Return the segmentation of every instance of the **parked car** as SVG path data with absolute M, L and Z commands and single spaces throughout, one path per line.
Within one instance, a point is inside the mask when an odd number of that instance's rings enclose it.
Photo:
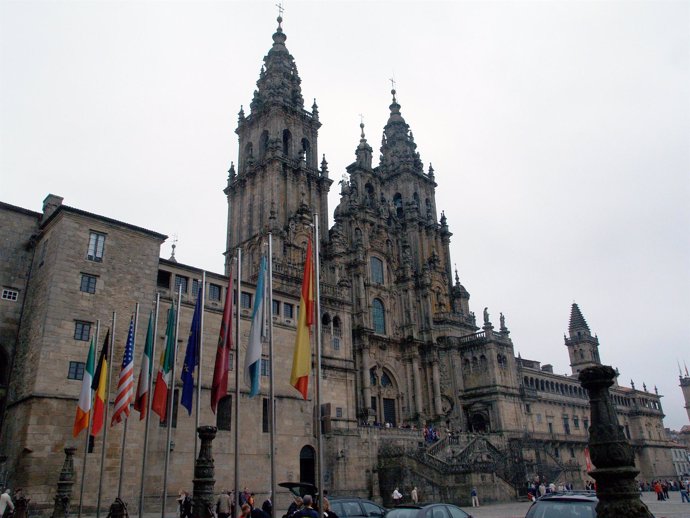
M 382 518 L 386 512 L 386 509 L 371 501 L 359 498 L 328 497 L 331 509 L 339 518 Z
M 565 492 L 549 493 L 537 499 L 528 510 L 525 518 L 597 518 L 596 507 L 598 500 L 594 491 L 569 491 Z
M 419 505 L 401 505 L 387 511 L 384 518 L 472 518 L 471 515 L 454 505 L 442 503 Z

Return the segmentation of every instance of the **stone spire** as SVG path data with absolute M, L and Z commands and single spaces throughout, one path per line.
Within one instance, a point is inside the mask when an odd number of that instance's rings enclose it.
M 357 166 L 367 169 L 371 169 L 372 163 L 372 157 L 373 151 L 371 147 L 367 142 L 364 131 L 364 124 L 362 121 L 360 124 L 361 131 L 361 135 L 360 142 L 356 150 L 356 162 Z
M 570 319 L 569 328 L 569 332 L 571 336 L 577 336 L 577 332 L 585 333 L 589 336 L 591 334 L 588 325 L 581 312 L 577 304 L 573 303 L 572 305 Z
M 273 46 L 264 58 L 264 62 L 251 105 L 251 112 L 255 113 L 270 105 L 276 104 L 299 110 L 304 110 L 304 101 L 301 91 L 301 83 L 293 56 L 288 51 L 285 44 L 287 38 L 282 29 L 282 17 L 278 16 L 278 28 L 273 35 Z
M 384 128 L 381 150 L 380 167 L 384 173 L 390 174 L 406 170 L 423 174 L 423 166 L 408 124 L 405 121 L 400 112 L 401 107 L 396 98 L 396 89 L 391 89 L 392 101 L 390 108 L 390 116 Z

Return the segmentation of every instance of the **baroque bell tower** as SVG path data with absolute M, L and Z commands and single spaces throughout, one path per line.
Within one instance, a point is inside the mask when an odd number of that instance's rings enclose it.
M 226 274 L 229 267 L 229 260 L 235 247 L 243 247 L 243 269 L 251 275 L 258 262 L 263 238 L 271 231 L 273 236 L 274 266 L 278 271 L 302 264 L 302 255 L 314 214 L 319 214 L 321 238 L 327 234 L 328 211 L 327 196 L 331 184 L 325 159 L 318 165 L 318 130 L 321 125 L 315 100 L 310 111 L 305 110 L 300 80 L 294 59 L 285 46 L 286 36 L 282 28 L 282 17 L 278 16 L 278 30 L 272 35 L 273 45 L 265 57 L 250 106 L 249 116 L 240 108 L 236 132 L 239 137 L 238 165 L 230 167 L 227 186 L 224 190 L 228 204 L 228 219 L 226 249 Z
M 568 349 L 572 371 L 573 375 L 578 373 L 585 368 L 601 364 L 598 349 L 599 344 L 597 335 L 592 336 L 589 327 L 580 310 L 577 304 L 573 303 L 571 308 L 571 312 L 569 326 L 569 336 L 565 338 L 565 344 Z

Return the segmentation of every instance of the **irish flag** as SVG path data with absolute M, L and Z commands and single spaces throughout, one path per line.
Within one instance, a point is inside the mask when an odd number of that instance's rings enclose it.
M 161 352 L 160 363 L 160 368 L 158 372 L 151 408 L 153 412 L 157 413 L 160 417 L 161 422 L 165 421 L 167 413 L 168 392 L 172 384 L 172 368 L 174 359 L 175 345 L 175 319 L 176 315 L 174 305 L 169 308 L 166 330 L 166 348 Z
M 310 237 L 307 247 L 300 301 L 300 305 L 291 377 L 290 382 L 302 395 L 305 400 L 307 399 L 309 374 L 311 370 L 311 350 L 310 343 L 311 327 L 314 323 L 314 269 L 312 255 L 312 242 Z
M 149 388 L 153 365 L 152 358 L 152 352 L 154 340 L 154 335 L 153 312 L 151 312 L 149 318 L 147 334 L 141 368 L 138 379 L 138 383 L 136 395 L 134 403 L 134 409 L 140 413 L 140 420 L 146 417 Z
M 88 353 L 83 376 L 81 390 L 75 420 L 73 427 L 73 437 L 77 437 L 82 430 L 88 428 L 91 409 L 91 387 L 95 365 L 95 337 L 92 338 Z

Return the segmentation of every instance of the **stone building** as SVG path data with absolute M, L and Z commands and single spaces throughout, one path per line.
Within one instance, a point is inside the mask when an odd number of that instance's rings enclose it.
M 286 37 L 279 23 L 259 77 L 249 112 L 239 111 L 237 167 L 231 166 L 224 192 L 228 203 L 227 241 L 217 247 L 226 252 L 225 274 L 206 274 L 201 423 L 220 427 L 214 447 L 218 488 L 233 486 L 232 400 L 239 396 L 231 389 L 214 417 L 208 404 L 216 341 L 235 248 L 242 247 L 243 287 L 236 297 L 242 312 L 240 355 L 245 347 L 259 262 L 269 231 L 273 241 L 275 357 L 263 359 L 276 365 L 277 473 L 281 480 L 314 481 L 315 427 L 312 386 L 307 402 L 288 384 L 306 241 L 319 214 L 320 274 L 323 386 L 324 474 L 328 493 L 365 496 L 388 503 L 393 488 L 418 486 L 425 500 L 444 499 L 466 505 L 471 485 L 482 484 L 484 500 L 505 500 L 522 491 L 534 477 L 582 486 L 587 468 L 588 401 L 576 378 L 580 369 L 599 363 L 599 338 L 593 335 L 578 306 L 573 304 L 565 343 L 572 369 L 571 375 L 556 375 L 550 365 L 517 356 L 502 314 L 496 329 L 486 307 L 479 322 L 470 306 L 470 295 L 451 268 L 449 222 L 435 204 L 436 174 L 432 167 L 424 168 L 411 131 L 393 92 L 376 167 L 363 125 L 347 179 L 340 182 L 340 200 L 333 213 L 334 225 L 328 229 L 328 193 L 332 185 L 325 157 L 319 162 L 318 146 L 319 112 L 315 103 L 306 111 L 296 65 L 285 45 Z M 11 483 L 28 488 L 35 504 L 49 506 L 66 444 L 78 447 L 77 459 L 84 455 L 84 436 L 74 440 L 71 431 L 88 344 L 99 322 L 101 338 L 115 313 L 115 365 L 119 364 L 134 303 L 140 303 L 139 347 L 157 294 L 162 295 L 156 347 L 162 347 L 165 312 L 179 286 L 182 290 L 180 350 L 184 348 L 202 273 L 198 268 L 158 257 L 166 235 L 63 205 L 60 197 L 48 195 L 42 213 L 0 204 L 3 264 L 0 270 L 3 293 L 0 338 L 1 451 Z M 664 433 L 661 401 L 658 393 L 615 385 L 613 391 L 621 425 L 634 446 L 642 479 L 673 475 L 672 445 Z M 248 398 L 243 386 L 240 397 L 241 483 L 263 496 L 269 488 L 268 379 L 263 375 L 261 396 Z M 191 486 L 195 421 L 175 405 L 169 492 Z M 146 506 L 158 505 L 161 495 L 166 430 L 154 422 L 151 428 L 149 464 L 145 486 Z M 128 432 L 123 498 L 132 505 L 137 501 L 144 422 L 133 418 Z M 104 504 L 113 498 L 120 466 L 121 425 L 110 428 L 107 442 Z M 87 454 L 86 507 L 95 506 L 99 455 Z M 421 432 L 427 424 L 440 432 L 438 442 L 426 443 Z M 287 494 L 278 494 L 277 508 L 287 507 Z M 102 435 L 96 439 L 94 451 L 99 452 Z M 142 353 L 135 352 L 137 370 Z M 117 368 L 110 385 L 116 387 Z

